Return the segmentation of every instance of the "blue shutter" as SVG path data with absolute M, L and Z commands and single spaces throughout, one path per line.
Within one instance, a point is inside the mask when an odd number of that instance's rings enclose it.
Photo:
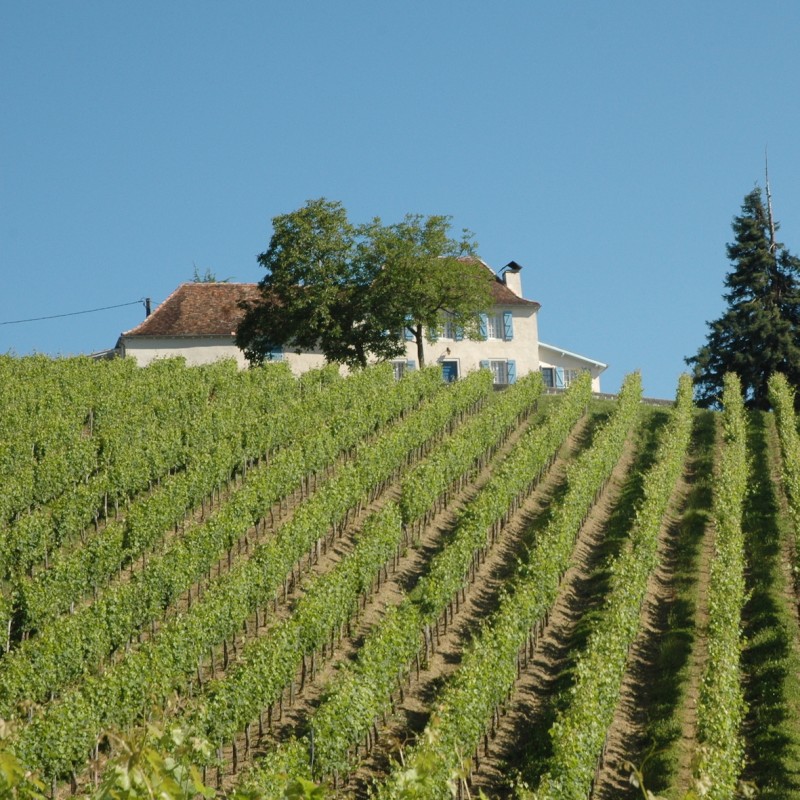
M 490 364 L 489 360 L 480 360 L 480 369 L 484 369 L 489 370 L 490 368 Z
M 504 339 L 507 341 L 511 341 L 513 338 L 513 317 L 511 311 L 503 311 L 504 329 Z
M 429 338 L 432 343 L 438 341 L 439 335 L 439 331 L 437 326 L 429 328 Z
M 455 341 L 462 341 L 464 337 L 464 330 L 462 326 L 456 326 L 455 331 Z
M 516 365 L 515 360 L 508 359 L 507 364 L 507 376 L 508 384 L 514 384 L 516 381 Z
M 564 368 L 555 368 L 555 388 L 564 389 Z
M 488 316 L 484 313 L 479 314 L 479 328 L 480 338 L 484 340 L 488 339 Z
M 413 321 L 410 315 L 407 315 L 405 321 L 404 332 L 406 341 L 410 341 L 414 340 L 415 336 L 409 328 Z
M 416 364 L 415 360 L 407 360 L 406 364 L 406 368 L 408 371 L 412 371 L 416 370 Z

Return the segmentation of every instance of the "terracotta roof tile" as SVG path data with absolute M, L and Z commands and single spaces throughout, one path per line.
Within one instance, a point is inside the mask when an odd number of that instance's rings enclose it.
M 260 296 L 257 283 L 183 283 L 157 307 L 154 312 L 139 325 L 123 334 L 125 336 L 178 336 L 229 335 L 233 333 L 245 313 L 239 306 L 240 301 L 256 300 Z
M 541 305 L 536 301 L 528 300 L 517 295 L 506 286 L 502 279 L 496 277 L 491 287 L 494 300 L 497 305 L 520 305 L 535 306 L 537 310 Z

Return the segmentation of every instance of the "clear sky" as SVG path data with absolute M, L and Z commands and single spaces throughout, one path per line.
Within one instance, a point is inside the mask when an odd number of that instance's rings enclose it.
M 609 364 L 602 387 L 613 392 L 626 372 L 641 368 L 646 395 L 671 398 L 684 360 L 705 341 L 706 321 L 720 315 L 731 219 L 754 184 L 763 185 L 765 147 L 780 238 L 800 254 L 800 3 L 786 2 L 609 0 L 476 2 L 347 0 L 296 2 L 255 1 L 1 2 L 0 25 L 0 352 L 70 354 L 105 349 L 144 318 L 142 304 L 54 320 L 14 324 L 10 321 L 134 302 L 148 295 L 157 304 L 196 269 L 239 281 L 257 281 L 264 275 L 255 258 L 269 243 L 272 218 L 322 196 L 343 202 L 353 222 L 397 222 L 407 213 L 452 214 L 454 229 L 474 230 L 482 258 L 497 270 L 512 259 L 523 265 L 523 293 L 540 302 L 540 339 Z

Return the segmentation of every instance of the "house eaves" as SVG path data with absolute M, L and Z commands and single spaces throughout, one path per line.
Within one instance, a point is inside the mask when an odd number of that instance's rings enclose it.
M 539 348 L 548 350 L 562 357 L 570 357 L 584 362 L 602 370 L 604 370 L 609 366 L 607 364 L 561 348 L 539 341 Z

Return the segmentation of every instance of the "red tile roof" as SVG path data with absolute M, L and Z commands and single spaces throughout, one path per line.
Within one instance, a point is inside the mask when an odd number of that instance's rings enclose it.
M 230 335 L 234 333 L 245 312 L 238 306 L 241 301 L 257 300 L 260 296 L 257 283 L 211 283 L 195 282 L 182 284 L 157 307 L 155 311 L 139 325 L 123 334 L 123 336 L 179 336 Z
M 214 283 L 192 282 L 180 284 L 140 325 L 122 334 L 125 336 L 188 336 L 233 335 L 244 314 L 240 301 L 258 301 L 261 297 L 257 283 Z M 534 306 L 537 310 L 541 304 L 516 296 L 498 277 L 492 282 L 492 293 L 496 304 L 501 306 L 516 305 Z
M 492 285 L 492 292 L 495 304 L 500 305 L 520 305 L 535 306 L 537 311 L 541 304 L 536 301 L 528 300 L 517 295 L 509 289 L 501 279 L 496 277 Z

